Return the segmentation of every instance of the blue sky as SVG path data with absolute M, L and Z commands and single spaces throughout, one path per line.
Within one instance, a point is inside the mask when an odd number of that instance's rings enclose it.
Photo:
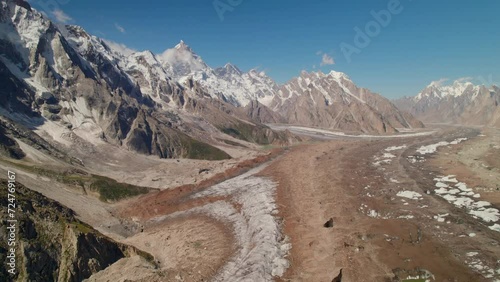
M 126 45 L 137 50 L 149 50 L 158 53 L 174 46 L 182 39 L 212 67 L 222 66 L 228 61 L 246 71 L 252 68 L 260 68 L 279 83 L 284 83 L 304 70 L 341 71 L 347 73 L 354 82 L 390 98 L 416 94 L 432 81 L 447 78 L 452 80 L 469 76 L 478 83 L 500 83 L 500 16 L 500 0 L 471 1 L 465 0 L 338 0 L 334 1 L 320 0 L 307 1 L 287 0 L 266 1 L 260 0 L 188 0 L 177 1 L 51 0 L 58 5 L 43 6 L 48 0 L 30 0 L 31 5 L 60 21 L 82 26 L 91 34 Z M 365 35 L 367 26 L 369 43 L 355 41 L 357 26 Z M 383 26 L 375 18 L 372 12 L 390 14 L 390 20 L 382 22 Z M 347 44 L 357 50 L 348 60 L 341 48 Z

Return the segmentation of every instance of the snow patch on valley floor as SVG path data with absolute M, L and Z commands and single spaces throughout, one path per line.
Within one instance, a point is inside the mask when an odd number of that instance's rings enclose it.
M 447 216 L 448 218 L 449 214 L 447 213 L 445 214 L 439 214 L 433 217 L 435 219 L 439 222 L 445 222 Z
M 401 191 L 397 193 L 397 196 L 400 197 L 415 200 L 420 200 L 422 199 L 422 195 L 416 192 L 412 191 Z
M 379 212 L 373 209 L 371 209 L 365 204 L 361 204 L 361 205 L 358 210 L 363 214 L 364 214 L 369 217 L 373 218 L 384 219 L 390 219 L 391 217 L 389 214 L 383 215 Z
M 413 163 L 411 164 L 425 162 L 425 158 L 424 158 L 420 156 L 408 156 L 407 158 L 408 162 Z
M 443 176 L 434 178 L 436 189 L 434 191 L 437 195 L 443 198 L 456 207 L 466 209 L 468 214 L 477 219 L 489 224 L 492 223 L 496 223 L 488 228 L 500 232 L 500 226 L 497 222 L 500 220 L 500 211 L 492 206 L 488 201 L 479 201 L 476 199 L 480 198 L 480 194 L 475 193 L 472 189 L 467 187 L 466 183 L 459 182 L 453 174 L 448 176 Z
M 412 219 L 416 218 L 412 215 L 401 215 L 403 216 L 398 216 L 398 219 Z
M 500 224 L 497 224 L 497 223 L 489 227 L 490 229 L 495 231 L 500 232 Z
M 374 156 L 374 158 L 375 162 L 371 163 L 375 166 L 379 166 L 383 164 L 389 164 L 391 163 L 393 158 L 396 158 L 396 156 L 390 153 L 385 153 L 381 156 Z
M 495 279 L 491 281 L 500 281 L 500 268 L 496 269 L 496 270 L 493 268 L 487 265 L 480 259 L 476 257 L 479 253 L 477 252 L 470 252 L 466 254 L 467 258 L 465 259 L 465 263 L 473 270 L 480 274 L 484 277 L 488 279 Z
M 389 164 L 393 161 L 391 160 L 397 157 L 397 156 L 389 152 L 391 152 L 401 150 L 407 147 L 406 145 L 401 145 L 403 146 L 392 146 L 385 149 L 384 150 L 380 156 L 374 156 L 374 158 L 375 162 L 371 163 L 375 166 L 379 166 L 383 164 Z
M 397 179 L 391 178 L 388 180 L 392 183 L 396 183 L 396 184 L 400 183 Z
M 404 145 L 400 146 L 392 146 L 385 149 L 385 151 L 389 152 L 401 150 L 407 148 L 407 145 Z
M 427 160 L 423 156 L 428 154 L 432 154 L 436 152 L 439 147 L 447 146 L 452 145 L 456 145 L 464 141 L 468 140 L 468 138 L 458 138 L 450 142 L 444 141 L 443 141 L 433 144 L 422 146 L 420 148 L 416 150 L 417 155 L 411 155 L 407 157 L 408 162 L 412 163 L 412 164 L 425 162 Z
M 425 145 L 427 146 L 422 146 L 416 151 L 422 155 L 431 154 L 435 153 L 439 147 L 441 147 L 451 145 L 456 145 L 464 141 L 468 140 L 468 138 L 458 138 L 450 142 L 444 141 L 439 142 L 435 144 Z
M 276 190 L 276 183 L 266 178 L 252 176 L 266 166 L 261 166 L 242 175 L 213 186 L 191 197 L 196 198 L 222 196 L 230 196 L 240 207 L 239 212 L 231 203 L 224 201 L 219 201 L 186 211 L 172 214 L 167 217 L 179 216 L 183 213 L 200 213 L 209 215 L 233 225 L 236 238 L 239 248 L 236 254 L 218 273 L 213 281 L 272 281 L 274 277 L 281 277 L 289 266 L 287 258 L 291 245 L 287 237 L 282 234 L 280 220 L 275 216 L 278 212 L 274 197 Z M 162 220 L 166 217 L 161 217 L 154 220 Z
M 385 154 L 381 157 L 384 158 L 389 159 L 396 158 L 396 156 L 390 153 L 383 153 Z
M 393 161 L 390 159 L 386 159 L 384 160 L 379 160 L 372 163 L 375 166 L 379 166 L 383 164 L 389 164 Z

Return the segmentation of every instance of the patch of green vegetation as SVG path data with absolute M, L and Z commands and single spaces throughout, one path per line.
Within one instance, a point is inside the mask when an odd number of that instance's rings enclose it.
M 246 123 L 240 122 L 240 123 L 223 126 L 219 128 L 222 132 L 231 136 L 238 139 L 246 141 L 263 145 L 266 145 L 271 143 L 268 137 L 266 136 L 265 131 L 266 127 L 259 125 L 254 125 Z
M 106 177 L 98 176 L 93 175 L 94 180 L 92 184 L 90 185 L 90 189 L 98 192 L 102 201 L 117 201 L 122 199 L 136 196 L 148 193 L 150 189 L 146 188 L 128 184 L 120 183 L 112 179 Z
M 242 133 L 236 129 L 234 128 L 228 127 L 230 128 L 223 128 L 222 131 L 224 133 L 234 137 L 239 138 L 244 137 Z
M 155 260 L 154 256 L 149 253 L 146 252 L 138 249 L 136 249 L 135 252 L 142 257 L 147 261 L 153 264 L 154 265 L 158 265 L 156 261 Z
M 19 162 L 15 162 L 3 159 L 5 160 L 2 160 L 12 166 L 14 166 L 28 172 L 34 173 L 38 175 L 44 176 L 48 176 L 48 175 L 50 171 L 34 166 L 25 164 Z M 52 172 L 51 175 L 53 174 Z
M 225 143 L 229 145 L 234 146 L 246 148 L 248 148 L 248 147 L 237 142 L 236 142 L 229 140 L 217 138 L 218 141 Z
M 186 140 L 185 144 L 187 152 L 187 158 L 191 159 L 212 160 L 220 160 L 231 159 L 231 156 L 225 152 L 217 148 L 205 143 L 190 138 Z
M 37 175 L 47 177 L 55 180 L 61 183 L 77 186 L 83 188 L 87 186 L 92 190 L 98 192 L 100 197 L 99 197 L 101 201 L 116 201 L 148 193 L 152 189 L 128 184 L 120 183 L 111 178 L 89 174 L 76 169 L 63 171 L 59 172 L 52 170 L 22 163 L 20 162 L 12 162 L 4 159 L 3 161 L 14 167 Z
M 267 144 L 269 145 L 264 145 L 260 147 L 260 149 L 266 151 L 278 148 L 283 148 L 283 146 L 277 145 L 273 145 Z M 286 148 L 288 148 L 287 146 Z
M 78 221 L 71 224 L 75 229 L 81 233 L 85 234 L 94 232 L 93 231 L 93 229 L 89 226 L 81 222 Z
M 78 175 L 68 174 L 70 175 L 63 175 L 65 176 L 61 178 L 60 181 L 61 182 L 68 184 L 76 185 L 77 186 L 84 187 L 87 180 L 88 182 L 89 178 L 89 177 Z
M 202 243 L 200 241 L 196 241 L 192 243 L 192 244 L 194 248 L 198 249 L 202 248 Z

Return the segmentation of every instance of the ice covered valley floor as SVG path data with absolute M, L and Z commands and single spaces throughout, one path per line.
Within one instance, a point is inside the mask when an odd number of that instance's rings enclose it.
M 230 233 L 225 242 L 208 242 L 200 244 L 201 254 L 195 254 L 193 258 L 205 260 L 211 250 L 225 248 L 221 244 L 234 245 L 230 252 L 221 252 L 220 256 L 227 256 L 223 258 L 214 258 L 223 261 L 211 274 L 213 281 L 271 281 L 284 274 L 289 265 L 287 256 L 291 246 L 289 240 L 282 231 L 282 221 L 279 217 L 275 197 L 277 184 L 267 177 L 255 176 L 269 164 L 263 164 L 243 174 L 189 195 L 181 201 L 194 203 L 186 208 L 164 215 L 154 216 L 144 222 L 145 230 L 126 239 L 128 243 L 139 246 L 156 256 L 162 266 L 167 269 L 182 267 L 168 255 L 176 254 L 174 248 L 179 248 L 180 242 L 172 243 L 174 236 L 158 236 L 159 233 L 172 231 L 164 231 L 169 227 L 175 227 L 170 222 L 185 222 L 189 224 L 192 218 L 202 218 L 203 224 L 218 223 Z M 211 233 L 208 227 L 204 236 L 209 238 L 220 235 L 215 231 Z M 146 243 L 153 238 L 162 241 L 161 243 Z M 195 232 L 195 230 L 188 228 L 184 232 Z M 178 238 L 179 241 L 187 238 Z M 179 279 L 184 279 L 180 274 Z

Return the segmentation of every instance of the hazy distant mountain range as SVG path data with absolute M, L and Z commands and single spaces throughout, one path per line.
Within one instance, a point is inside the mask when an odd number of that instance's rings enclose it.
M 496 86 L 475 85 L 469 81 L 458 80 L 449 85 L 443 85 L 437 82 L 433 82 L 414 97 L 406 97 L 393 101 L 399 108 L 410 113 L 425 122 L 434 123 L 447 123 L 469 125 L 485 125 L 497 127 L 500 126 L 500 89 Z

